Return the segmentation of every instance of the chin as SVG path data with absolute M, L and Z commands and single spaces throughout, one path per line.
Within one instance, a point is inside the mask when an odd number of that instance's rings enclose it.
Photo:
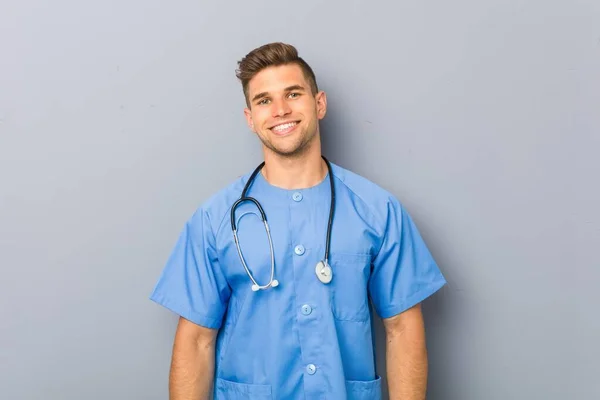
M 293 139 L 290 137 L 277 137 L 267 141 L 263 141 L 263 145 L 271 151 L 276 154 L 283 157 L 290 157 L 297 156 L 307 151 L 310 147 L 311 140 L 307 140 L 307 138 L 297 138 Z
M 285 157 L 290 157 L 298 155 L 305 151 L 306 147 L 301 145 L 295 146 L 277 146 L 270 143 L 267 147 L 268 149 L 277 155 Z
M 291 149 L 279 149 L 281 148 L 273 150 L 277 155 L 285 157 L 291 157 L 302 153 L 301 149 L 297 148 Z

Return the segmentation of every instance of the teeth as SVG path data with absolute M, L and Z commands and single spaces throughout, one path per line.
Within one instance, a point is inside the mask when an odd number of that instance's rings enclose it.
M 294 122 L 290 123 L 288 123 L 280 125 L 277 126 L 272 128 L 272 130 L 277 131 L 282 131 L 286 129 L 290 128 L 296 125 L 296 123 Z

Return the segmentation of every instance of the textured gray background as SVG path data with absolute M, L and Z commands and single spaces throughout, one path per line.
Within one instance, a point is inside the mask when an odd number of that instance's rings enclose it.
M 367 177 L 396 194 L 411 212 L 450 284 L 425 305 L 431 363 L 429 400 L 600 399 L 599 359 L 600 205 L 600 2 L 528 0 L 396 2 L 340 1 L 246 1 L 224 2 L 123 0 L 98 2 L 38 1 L 0 2 L 0 360 L 0 397 L 4 399 L 100 400 L 113 399 L 166 399 L 169 361 L 176 318 L 147 299 L 184 222 L 201 201 L 261 161 L 259 142 L 245 127 L 241 89 L 234 76 L 235 62 L 253 47 L 275 40 L 291 41 L 314 68 L 321 86 L 329 93 L 330 112 L 323 125 L 326 155 L 333 161 Z

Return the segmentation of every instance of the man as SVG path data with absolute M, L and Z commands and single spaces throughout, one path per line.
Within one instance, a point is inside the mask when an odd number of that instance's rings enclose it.
M 420 302 L 441 288 L 446 283 L 405 209 L 394 196 L 365 179 L 322 158 L 319 122 L 327 112 L 326 94 L 319 90 L 313 71 L 290 44 L 272 43 L 253 50 L 239 62 L 238 77 L 241 81 L 248 108 L 244 110 L 248 125 L 263 143 L 264 164 L 211 197 L 189 218 L 150 298 L 180 316 L 174 342 L 169 385 L 171 400 L 222 399 L 381 399 L 381 378 L 375 374 L 371 305 L 385 323 L 388 388 L 392 399 L 413 400 L 425 398 L 428 364 Z

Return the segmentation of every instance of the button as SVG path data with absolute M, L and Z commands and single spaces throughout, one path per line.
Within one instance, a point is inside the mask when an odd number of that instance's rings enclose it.
M 292 196 L 293 200 L 297 202 L 299 202 L 303 199 L 303 195 L 299 192 L 295 192 Z
M 305 249 L 304 246 L 300 245 L 297 245 L 294 250 L 297 255 L 303 255 L 305 253 Z
M 301 307 L 301 311 L 303 315 L 307 315 L 311 314 L 312 310 L 311 306 L 306 304 Z
M 312 375 L 315 374 L 316 370 L 316 366 L 313 364 L 308 364 L 306 368 L 308 374 Z

